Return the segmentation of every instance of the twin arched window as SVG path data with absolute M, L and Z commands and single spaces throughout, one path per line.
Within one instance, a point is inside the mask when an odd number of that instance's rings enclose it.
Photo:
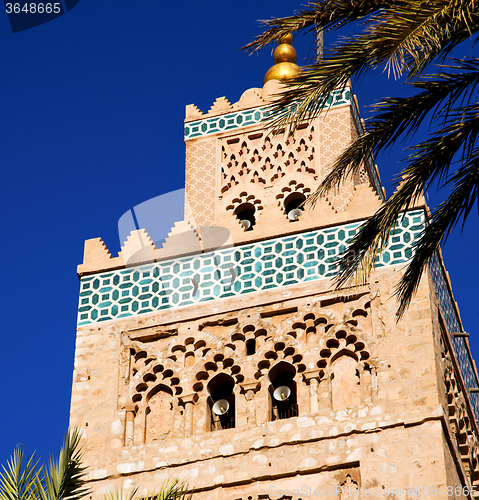
M 297 390 L 294 378 L 296 374 L 296 370 L 292 364 L 282 361 L 272 367 L 268 375 L 269 383 L 269 406 L 270 419 L 271 421 L 299 416 L 299 409 L 297 401 Z M 236 410 L 234 390 L 235 383 L 232 377 L 226 374 L 222 373 L 212 378 L 208 384 L 207 388 L 209 395 L 207 400 L 209 409 L 210 427 L 211 431 L 234 428 L 236 419 Z

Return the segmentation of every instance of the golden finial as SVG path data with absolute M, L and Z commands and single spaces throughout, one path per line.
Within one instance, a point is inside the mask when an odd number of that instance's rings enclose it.
M 278 45 L 273 54 L 274 65 L 267 71 L 264 79 L 264 83 L 270 80 L 275 80 L 284 81 L 298 75 L 301 70 L 299 66 L 295 64 L 297 59 L 297 55 L 296 51 L 292 45 L 293 38 L 291 34 L 286 34 L 278 39 Z

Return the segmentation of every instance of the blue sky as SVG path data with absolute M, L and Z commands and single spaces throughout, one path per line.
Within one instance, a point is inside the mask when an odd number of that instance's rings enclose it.
M 84 239 L 101 236 L 115 256 L 120 249 L 116 224 L 122 214 L 137 204 L 184 185 L 183 121 L 185 104 L 193 103 L 206 112 L 217 97 L 225 95 L 231 102 L 237 101 L 245 89 L 262 86 L 263 75 L 272 63 L 270 49 L 249 57 L 238 49 L 260 32 L 257 20 L 290 14 L 297 5 L 287 0 L 183 2 L 82 0 L 67 14 L 47 24 L 12 35 L 6 14 L 0 14 L 0 81 L 2 96 L 0 107 L 0 134 L 3 235 L 0 251 L 3 267 L 0 284 L 2 352 L 0 364 L 0 463 L 5 463 L 17 443 L 25 443 L 29 452 L 36 450 L 45 457 L 58 451 L 68 423 L 79 284 L 75 267 L 82 262 Z M 479 309 L 476 289 L 479 278 L 477 250 L 479 224 L 475 213 L 462 236 L 456 231 L 443 251 L 466 330 L 472 335 L 472 349 L 479 357 L 479 342 L 475 340 Z M 362 108 L 395 89 L 382 73 L 357 83 L 354 88 Z M 388 192 L 401 155 L 398 147 L 377 161 Z M 312 37 L 295 40 L 300 65 L 312 54 Z

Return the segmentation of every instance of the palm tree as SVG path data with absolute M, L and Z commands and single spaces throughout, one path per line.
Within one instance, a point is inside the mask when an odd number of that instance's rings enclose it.
M 389 97 L 373 106 L 373 117 L 366 122 L 366 131 L 337 158 L 331 170 L 308 202 L 312 205 L 330 189 L 338 187 L 342 180 L 356 172 L 367 158 L 410 136 L 433 114 L 427 139 L 411 147 L 403 169 L 398 176 L 401 181 L 397 190 L 363 226 L 340 259 L 337 280 L 338 286 L 350 280 L 359 270 L 367 274 L 374 266 L 377 253 L 388 238 L 402 212 L 412 205 L 431 184 L 447 189 L 448 195 L 431 213 L 428 225 L 415 245 L 415 253 L 396 289 L 399 300 L 398 319 L 403 314 L 416 290 L 425 267 L 456 225 L 465 221 L 479 197 L 479 148 L 477 142 L 479 110 L 476 93 L 479 82 L 479 58 L 448 59 L 452 50 L 468 39 L 475 42 L 479 26 L 479 7 L 471 0 L 323 0 L 307 4 L 305 9 L 290 17 L 262 21 L 267 29 L 244 49 L 253 52 L 289 32 L 313 32 L 318 25 L 324 30 L 336 30 L 347 25 L 355 28 L 356 33 L 343 38 L 329 51 L 323 61 L 305 67 L 301 75 L 285 83 L 286 87 L 273 106 L 274 121 L 271 126 L 277 130 L 288 124 L 292 131 L 302 120 L 316 116 L 326 105 L 326 100 L 332 90 L 345 87 L 352 77 L 362 76 L 384 66 L 392 76 L 404 78 L 404 82 L 415 90 L 411 97 Z
M 24 450 L 22 446 L 18 446 L 10 460 L 0 473 L 0 500 L 80 500 L 84 498 L 90 493 L 86 481 L 86 468 L 82 464 L 82 452 L 79 446 L 80 440 L 80 435 L 78 431 L 67 434 L 57 462 L 51 459 L 48 466 L 40 465 L 33 455 L 24 462 Z M 187 486 L 175 479 L 162 485 L 158 493 L 148 495 L 148 500 L 190 500 L 192 495 L 187 492 Z M 105 500 L 133 500 L 137 490 L 132 491 L 123 496 L 123 490 L 119 489 L 105 496 Z

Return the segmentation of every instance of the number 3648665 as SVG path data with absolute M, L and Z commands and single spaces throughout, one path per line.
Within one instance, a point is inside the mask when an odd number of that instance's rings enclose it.
M 6 10 L 7 14 L 13 13 L 18 14 L 22 12 L 27 13 L 41 13 L 39 14 L 46 13 L 48 14 L 53 13 L 61 13 L 61 3 L 23 3 L 25 4 L 17 3 L 6 3 Z

